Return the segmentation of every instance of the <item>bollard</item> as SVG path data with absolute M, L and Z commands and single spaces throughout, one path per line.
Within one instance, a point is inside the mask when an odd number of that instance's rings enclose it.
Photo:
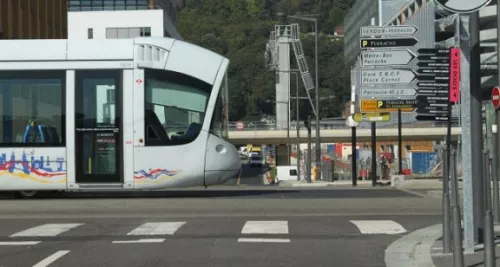
M 451 150 L 451 160 L 452 164 L 450 164 L 451 168 L 451 173 L 452 205 L 453 227 L 453 267 L 464 267 L 464 259 L 462 241 L 462 234 L 461 219 L 459 205 L 458 185 L 457 164 L 456 154 L 455 150 Z
M 491 182 L 490 178 L 489 165 L 489 153 L 486 148 L 483 152 L 483 158 L 484 188 L 484 205 L 485 209 L 484 214 L 484 264 L 485 267 L 495 267 L 496 265 L 495 253 L 494 232 L 491 197 Z
M 443 253 L 451 253 L 451 232 L 450 199 L 450 191 L 449 186 L 450 182 L 450 174 L 449 170 L 451 169 L 452 164 L 450 164 L 450 154 L 447 148 L 444 148 L 443 153 L 443 187 L 442 185 L 443 193 L 442 203 L 443 207 Z

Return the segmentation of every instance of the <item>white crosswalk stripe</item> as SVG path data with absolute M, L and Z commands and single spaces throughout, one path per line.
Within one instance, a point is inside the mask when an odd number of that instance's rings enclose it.
M 247 221 L 243 227 L 241 233 L 244 234 L 287 234 L 289 233 L 288 226 L 288 221 Z
M 390 234 L 388 235 L 407 233 L 406 229 L 398 223 L 394 221 L 390 220 L 351 220 L 350 222 L 354 224 L 359 230 L 363 234 Z
M 56 236 L 60 234 L 68 231 L 72 229 L 81 225 L 83 224 L 79 223 L 64 223 L 62 224 L 46 224 L 34 227 L 11 235 L 11 237 L 24 237 L 37 236 L 41 237 Z
M 182 227 L 187 222 L 147 222 L 149 223 L 145 223 L 131 231 L 126 235 L 174 235 L 176 231 Z

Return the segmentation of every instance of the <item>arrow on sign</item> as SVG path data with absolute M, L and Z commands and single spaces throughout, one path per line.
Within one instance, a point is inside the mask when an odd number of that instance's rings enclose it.
M 402 83 L 405 84 L 410 83 L 416 78 L 416 73 L 411 70 L 385 69 L 379 69 L 375 70 L 362 70 L 361 76 L 361 84 L 398 84 Z
M 416 51 L 420 54 L 448 54 L 450 51 L 450 49 L 445 49 L 427 48 L 421 48 Z
M 405 65 L 409 64 L 412 60 L 416 58 L 415 54 L 408 50 L 393 50 L 389 51 L 362 51 L 361 56 L 361 66 L 380 66 L 401 65 Z
M 419 121 L 448 121 L 448 117 L 444 116 L 441 116 L 433 114 L 420 114 L 416 116 L 416 119 Z
M 438 74 L 449 75 L 449 70 L 447 69 L 419 69 L 421 68 L 417 69 L 417 72 L 421 74 Z
M 430 101 L 428 100 L 435 101 L 443 101 L 447 102 L 448 101 L 448 97 L 446 96 L 424 96 L 419 94 L 416 98 L 420 101 Z
M 449 81 L 449 76 L 428 76 L 420 75 L 419 77 L 418 75 L 418 80 L 421 81 Z

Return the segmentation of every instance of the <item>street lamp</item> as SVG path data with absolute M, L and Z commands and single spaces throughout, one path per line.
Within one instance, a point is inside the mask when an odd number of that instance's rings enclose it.
M 296 19 L 310 22 L 314 22 L 315 28 L 315 81 L 316 79 L 315 86 L 315 95 L 316 125 L 315 129 L 316 133 L 316 166 L 318 170 L 321 166 L 321 147 L 320 134 L 319 101 L 319 91 L 318 56 L 318 37 L 317 22 L 317 18 L 311 18 L 303 16 L 295 16 L 289 15 L 288 17 L 292 19 Z M 317 175 L 317 179 L 320 180 L 321 178 L 321 171 L 318 171 Z M 313 16 L 318 16 L 318 14 L 314 14 Z

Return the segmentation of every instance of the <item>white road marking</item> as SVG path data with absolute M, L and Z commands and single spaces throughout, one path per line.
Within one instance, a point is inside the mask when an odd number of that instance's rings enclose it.
M 138 240 L 130 240 L 114 241 L 111 243 L 120 244 L 137 243 L 161 243 L 165 241 L 165 239 L 140 239 Z
M 398 234 L 407 233 L 406 229 L 399 224 L 391 220 L 351 220 L 350 222 L 356 225 L 362 234 Z
M 62 250 L 53 254 L 41 261 L 34 265 L 33 267 L 44 267 L 49 266 L 49 265 L 65 255 L 71 251 L 68 250 Z
M 288 221 L 247 221 L 243 227 L 242 230 L 242 234 L 288 234 Z
M 145 223 L 131 231 L 126 235 L 174 235 L 177 230 L 183 226 L 186 222 L 152 222 L 148 223 Z
M 281 239 L 263 238 L 239 238 L 238 241 L 239 242 L 259 243 L 289 243 L 291 242 L 290 239 Z
M 64 224 L 46 224 L 28 229 L 11 235 L 11 237 L 16 237 L 37 236 L 56 236 L 60 234 L 70 230 L 78 226 L 83 225 L 79 223 L 66 223 Z
M 42 242 L 40 241 L 8 241 L 6 242 L 0 242 L 0 246 L 12 246 L 29 245 L 36 245 Z

